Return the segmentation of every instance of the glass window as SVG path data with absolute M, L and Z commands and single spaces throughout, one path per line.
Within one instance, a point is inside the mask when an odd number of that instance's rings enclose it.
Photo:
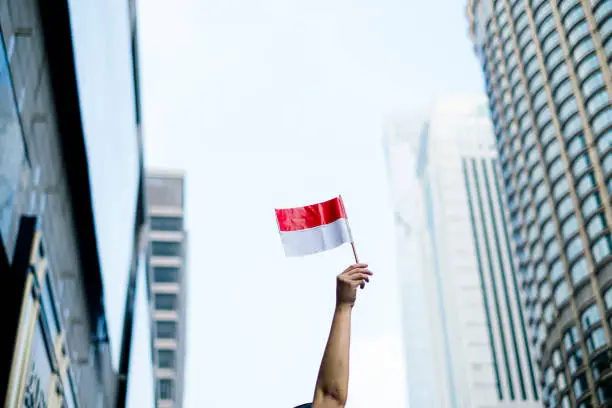
M 612 310 L 612 287 L 610 287 L 610 289 L 609 287 L 605 293 L 604 298 L 604 299 L 606 307 L 608 310 Z
M 564 179 L 557 180 L 553 188 L 553 196 L 555 200 L 560 201 L 562 197 L 563 197 L 567 194 L 569 190 L 569 186 L 566 179 L 562 178 Z
M 176 328 L 176 322 L 172 321 L 156 321 L 156 334 L 158 338 L 167 339 L 176 339 L 177 335 Z
M 174 390 L 174 385 L 172 379 L 158 379 L 158 393 L 159 399 L 164 400 L 173 400 Z
M 599 69 L 599 63 L 596 54 L 593 54 L 581 61 L 576 67 L 578 76 L 582 81 L 586 78 L 596 70 Z
M 601 71 L 597 71 L 589 77 L 583 82 L 582 87 L 585 98 L 587 98 L 591 95 L 596 91 L 604 87 L 605 82 L 604 81 L 603 75 Z
M 556 287 L 554 291 L 554 293 L 555 301 L 558 307 L 562 306 L 568 299 L 569 296 L 569 292 L 567 282 L 563 279 Z
M 587 335 L 585 340 L 587 347 L 588 353 L 591 354 L 595 351 L 602 347 L 606 345 L 606 341 L 603 328 L 601 327 L 596 327 L 591 333 Z
M 547 301 L 551 294 L 551 291 L 550 284 L 546 279 L 543 284 L 540 286 L 539 295 L 540 298 L 542 302 L 543 302 Z
M 597 380 L 607 373 L 612 368 L 611 364 L 612 364 L 608 358 L 607 353 L 602 353 L 594 358 L 592 362 L 592 371 L 594 379 Z
M 156 241 L 152 241 L 152 256 L 169 256 L 178 257 L 182 255 L 182 246 L 180 242 L 172 242 Z
M 591 167 L 591 161 L 586 152 L 582 154 L 581 154 L 573 161 L 572 166 L 571 164 L 573 174 L 578 176 L 583 174 L 585 171 Z
M 559 120 L 562 122 L 568 119 L 572 115 L 578 112 L 578 106 L 575 98 L 570 97 L 561 104 L 558 109 L 559 116 Z
M 177 310 L 177 294 L 157 293 L 155 296 L 155 308 L 158 310 L 164 310 L 168 311 Z
M 581 322 L 583 330 L 586 331 L 601 321 L 601 318 L 598 310 L 596 304 L 593 304 L 583 312 L 581 316 Z
M 562 279 L 564 271 L 563 263 L 559 257 L 553 264 L 550 269 L 550 273 L 551 279 L 555 284 L 561 277 Z
M 609 378 L 601 382 L 597 389 L 597 395 L 599 400 L 602 404 L 611 402 L 612 400 L 612 378 Z M 611 20 L 608 21 L 612 21 L 612 18 Z
M 594 51 L 594 47 L 593 42 L 590 37 L 586 37 L 576 45 L 573 51 L 574 58 L 577 62 L 581 60 L 590 53 Z
M 612 239 L 610 234 L 606 234 L 598 239 L 592 246 L 592 250 L 594 259 L 596 263 L 600 263 L 612 253 Z
M 573 27 L 575 23 L 583 18 L 584 18 L 584 13 L 581 6 L 580 8 L 579 4 L 578 6 L 572 9 L 564 16 L 563 21 L 564 24 L 566 29 L 569 29 Z
M 597 145 L 598 151 L 602 154 L 603 154 L 609 151 L 612 146 L 612 129 L 609 129 L 597 137 Z
M 178 277 L 179 267 L 154 266 L 153 269 L 154 281 L 158 283 L 174 283 L 178 282 Z
M 601 201 L 598 193 L 594 193 L 585 199 L 584 200 L 581 206 L 582 208 L 583 217 L 586 219 L 590 218 L 601 206 Z
M 610 100 L 608 97 L 606 89 L 602 89 L 590 97 L 586 105 L 586 108 L 591 117 L 593 116 L 598 112 L 604 107 L 609 106 Z
M 548 325 L 549 325 L 553 322 L 554 318 L 554 309 L 552 303 L 548 302 L 544 309 L 543 316 L 544 322 Z
M 546 259 L 548 262 L 552 262 L 557 256 L 559 256 L 560 251 L 559 250 L 559 245 L 558 245 L 556 240 L 552 240 L 547 246 L 546 249 Z
M 157 363 L 159 368 L 175 368 L 175 351 L 167 349 L 157 349 Z
M 606 176 L 610 175 L 612 172 L 612 152 L 608 152 L 604 157 L 602 161 L 602 165 L 603 171 Z
M 563 392 L 566 388 L 567 387 L 567 383 L 565 375 L 563 371 L 562 371 L 557 374 L 557 387 L 559 392 Z
M 564 197 L 561 201 L 558 206 L 557 213 L 559 219 L 563 219 L 573 211 L 573 206 L 571 197 L 569 195 Z
M 583 176 L 577 184 L 576 189 L 578 196 L 582 198 L 586 197 L 596 186 L 594 176 L 592 171 L 590 171 L 584 176 Z
M 587 231 L 590 238 L 594 238 L 598 236 L 606 229 L 606 223 L 604 215 L 600 213 L 595 215 L 594 218 L 589 221 L 587 225 Z
M 545 147 L 544 156 L 547 163 L 552 163 L 555 159 L 559 158 L 560 152 L 560 147 L 559 143 L 555 140 L 553 140 Z
M 555 369 L 559 369 L 563 363 L 560 351 L 558 350 L 560 349 L 555 349 L 552 354 L 552 360 L 553 366 Z
M 564 340 L 563 340 L 565 347 L 565 348 L 568 352 L 576 343 L 577 345 L 578 339 L 579 339 L 577 330 L 575 326 L 567 330 L 564 335 Z
M 541 43 L 541 46 L 543 51 L 545 55 L 549 53 L 552 50 L 559 45 L 559 38 L 557 34 L 554 31 L 546 37 Z
M 574 46 L 577 43 L 582 39 L 589 35 L 589 30 L 586 21 L 582 21 L 582 22 L 572 28 L 568 33 L 568 40 L 570 47 Z
M 611 126 L 612 126 L 612 108 L 608 107 L 599 113 L 592 121 L 592 127 L 595 134 L 601 134 Z
M 564 134 L 571 135 L 578 132 L 578 131 L 582 130 L 582 125 L 581 121 L 580 116 L 576 114 L 576 115 L 572 116 L 563 126 L 563 130 Z
M 580 398 L 588 389 L 588 386 L 585 374 L 583 373 L 582 373 L 574 380 L 573 387 L 576 399 Z
M 582 366 L 584 361 L 583 356 L 582 350 L 579 348 L 575 348 L 568 356 L 568 366 L 570 370 L 570 374 L 573 376 Z
M 567 246 L 566 252 L 568 260 L 572 261 L 582 254 L 583 250 L 583 247 L 580 238 L 580 236 L 575 236 L 574 238 L 570 240 Z
M 183 231 L 183 219 L 184 218 L 180 217 L 153 216 L 150 220 L 150 224 L 151 230 L 156 231 Z
M 579 153 L 585 149 L 586 145 L 583 133 L 579 133 L 570 139 L 567 143 L 567 152 L 571 160 Z
M 572 215 L 568 219 L 563 222 L 562 227 L 562 234 L 563 238 L 567 240 L 568 239 L 576 233 L 578 232 L 578 225 L 576 217 Z
M 572 282 L 576 285 L 580 283 L 586 279 L 588 275 L 588 269 L 587 262 L 583 256 L 582 258 L 575 262 L 572 266 L 570 273 L 572 277 Z

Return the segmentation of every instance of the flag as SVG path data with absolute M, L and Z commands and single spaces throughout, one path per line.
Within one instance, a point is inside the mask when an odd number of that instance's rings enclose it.
M 308 255 L 332 249 L 346 243 L 353 242 L 344 206 L 341 197 L 339 196 L 325 202 L 299 207 L 275 210 L 281 239 L 287 257 Z

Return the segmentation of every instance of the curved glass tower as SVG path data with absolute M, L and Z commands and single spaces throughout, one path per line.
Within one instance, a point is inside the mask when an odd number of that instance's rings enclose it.
M 526 307 L 537 361 L 540 368 L 543 401 L 546 407 L 587 407 L 612 406 L 611 338 L 612 304 L 612 201 L 612 109 L 610 101 L 612 94 L 612 0 L 470 0 L 467 11 L 476 53 L 482 64 L 502 172 L 502 176 L 514 243 L 520 260 L 519 279 L 526 296 Z

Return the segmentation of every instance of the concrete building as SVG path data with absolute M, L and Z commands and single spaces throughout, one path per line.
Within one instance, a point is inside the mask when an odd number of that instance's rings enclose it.
M 135 19 L 128 2 L 0 0 L 0 270 L 2 274 L 3 317 L 2 342 L 0 349 L 0 398 L 5 407 L 124 407 L 127 379 L 133 377 L 129 364 L 132 300 L 128 283 L 135 281 L 141 257 L 142 230 L 145 220 L 143 162 L 139 126 L 136 68 Z M 92 50 L 103 54 L 104 64 L 91 57 Z
M 505 207 L 502 200 L 492 131 L 486 107 L 485 96 L 447 96 L 436 104 L 419 135 L 409 136 L 415 154 L 411 160 L 416 170 L 416 181 L 412 181 L 412 198 L 408 191 L 396 196 L 396 220 L 399 235 L 406 242 L 413 240 L 412 249 L 398 247 L 400 275 L 411 275 L 410 279 L 401 279 L 408 291 L 404 305 L 409 309 L 405 315 L 409 388 L 411 406 L 428 407 L 538 407 L 538 388 L 520 295 L 514 272 L 517 262 L 506 227 Z M 408 255 L 419 260 L 411 264 L 400 260 Z M 402 161 L 400 154 L 393 161 Z
M 513 241 L 520 259 L 519 274 L 521 285 L 527 296 L 528 319 L 531 325 L 537 361 L 542 374 L 543 398 L 546 406 L 579 407 L 612 406 L 611 332 L 612 294 L 612 200 L 612 107 L 610 102 L 612 94 L 612 2 L 605 0 L 516 1 L 504 0 L 470 0 L 467 10 L 475 51 L 482 64 L 502 174 L 503 189 L 509 211 Z
M 186 275 L 186 252 L 187 234 L 184 228 L 184 174 L 180 172 L 166 171 L 149 171 L 147 175 L 148 216 L 149 224 L 148 238 L 149 242 L 148 277 L 151 306 L 152 338 L 152 349 L 154 369 L 156 407 L 181 408 L 183 402 L 185 357 L 186 353 L 186 304 L 187 298 Z

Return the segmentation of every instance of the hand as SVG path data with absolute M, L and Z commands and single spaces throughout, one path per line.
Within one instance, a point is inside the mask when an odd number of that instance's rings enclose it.
M 366 264 L 356 264 L 349 267 L 337 277 L 337 289 L 336 300 L 337 306 L 348 306 L 353 307 L 356 300 L 357 287 L 364 289 L 366 282 L 369 282 L 369 278 L 373 275 L 371 271 L 367 269 L 368 265 Z

